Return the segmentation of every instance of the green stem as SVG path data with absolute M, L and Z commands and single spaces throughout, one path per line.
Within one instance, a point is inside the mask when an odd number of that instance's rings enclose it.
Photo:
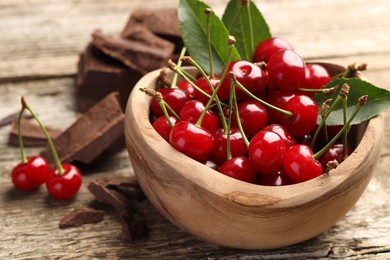
M 183 47 L 180 53 L 179 59 L 177 65 L 180 69 L 182 63 L 181 58 L 185 55 L 186 51 L 186 47 Z M 172 79 L 171 86 L 172 87 L 176 87 L 178 76 L 178 75 L 179 74 L 175 73 Z
M 238 105 L 235 90 L 235 86 L 233 82 L 232 83 L 230 83 L 234 85 L 233 90 L 233 96 L 235 111 L 236 118 L 237 122 L 237 126 L 245 144 L 248 150 L 249 146 L 249 141 L 243 129 L 238 109 Z
M 26 163 L 27 161 L 26 155 L 24 149 L 22 134 L 21 127 L 21 122 L 23 115 L 23 113 L 25 109 L 23 106 L 19 113 L 17 126 L 18 130 L 18 137 L 19 145 L 21 156 L 21 161 L 22 163 Z
M 348 155 L 348 145 L 347 147 L 348 143 L 348 127 L 347 130 L 344 131 L 343 136 L 343 151 L 342 160 L 343 160 L 347 159 Z M 346 124 L 347 120 L 347 101 L 348 97 L 346 96 L 347 97 L 343 98 L 343 119 L 344 125 Z
M 51 150 L 55 163 L 56 166 L 58 170 L 58 174 L 61 175 L 65 172 L 64 168 L 62 166 L 61 162 L 59 158 L 53 142 L 46 128 L 41 122 L 38 117 L 34 112 L 28 105 L 25 100 L 24 97 L 22 97 L 21 102 L 22 102 L 22 106 L 28 110 L 39 125 L 41 129 L 45 135 L 49 146 Z

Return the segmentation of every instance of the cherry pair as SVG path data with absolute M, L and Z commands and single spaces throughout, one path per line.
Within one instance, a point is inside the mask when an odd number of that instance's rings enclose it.
M 19 114 L 18 121 L 18 136 L 21 155 L 21 162 L 13 168 L 11 175 L 14 186 L 18 189 L 24 191 L 30 191 L 35 189 L 45 183 L 49 194 L 56 199 L 61 200 L 68 200 L 74 197 L 81 186 L 82 181 L 82 177 L 81 173 L 77 167 L 71 164 L 61 164 L 53 143 L 46 129 L 37 116 L 22 97 L 21 99 L 22 107 Z M 56 168 L 51 171 L 47 161 L 42 156 L 34 156 L 26 158 L 21 131 L 21 120 L 23 113 L 26 109 L 29 111 L 40 126 L 46 137 L 54 157 Z

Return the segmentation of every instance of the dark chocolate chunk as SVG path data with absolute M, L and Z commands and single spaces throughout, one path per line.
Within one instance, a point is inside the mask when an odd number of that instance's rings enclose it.
M 106 54 L 116 59 L 121 61 L 130 68 L 144 74 L 156 69 L 163 67 L 167 61 L 172 56 L 174 48 L 174 44 L 159 37 L 154 34 L 146 28 L 142 26 L 134 26 L 126 39 L 119 36 L 106 35 L 100 30 L 95 30 L 92 35 L 92 44 L 97 48 Z
M 103 220 L 105 213 L 103 210 L 97 210 L 90 208 L 75 208 L 61 219 L 59 225 L 60 228 L 75 227 L 79 227 L 85 224 L 92 224 L 100 222 Z
M 120 98 L 120 102 L 123 112 L 124 110 L 130 93 L 133 87 L 143 75 L 143 74 L 126 66 L 121 62 L 105 54 L 91 45 L 90 43 L 85 50 L 80 56 L 76 81 L 77 91 L 77 99 L 78 111 L 83 112 L 87 111 L 91 107 L 111 92 L 119 92 Z
M 76 161 L 87 164 L 92 162 L 113 143 L 118 139 L 123 137 L 124 133 L 124 113 L 123 113 L 119 103 L 119 94 L 115 92 L 108 95 L 98 103 L 96 104 L 80 117 L 67 129 L 59 136 L 53 140 L 55 146 L 60 160 L 63 163 L 68 163 L 74 161 Z M 48 146 L 40 154 L 47 159 L 50 164 L 54 163 L 53 157 Z
M 47 143 L 46 137 L 41 129 L 37 123 L 33 120 L 22 118 L 21 123 L 21 129 L 22 135 L 23 145 L 27 147 L 38 146 L 45 146 Z M 8 144 L 12 145 L 19 146 L 18 134 L 17 121 L 14 121 L 12 125 L 11 130 L 9 135 Z M 46 127 L 47 130 L 51 138 L 54 139 L 58 137 L 63 131 L 54 128 Z
M 8 114 L 10 115 L 4 117 L 1 119 L 0 120 L 0 127 L 8 125 L 18 120 L 19 112 L 14 112 L 16 113 Z M 30 115 L 23 114 L 23 118 L 26 118 L 29 119 L 33 117 Z
M 181 36 L 179 27 L 177 9 L 157 9 L 155 10 L 137 10 L 131 14 L 129 19 L 121 34 L 122 38 L 127 38 L 132 35 L 133 31 L 133 27 L 139 25 L 143 25 L 152 32 L 160 37 L 165 39 L 175 44 L 175 49 L 174 53 L 179 54 L 184 45 Z
M 147 237 L 147 228 L 144 216 L 137 211 L 134 203 L 131 202 L 130 197 L 126 196 L 113 186 L 118 186 L 135 187 L 137 184 L 135 177 L 114 177 L 112 178 L 104 178 L 91 182 L 88 186 L 89 191 L 95 196 L 98 201 L 111 205 L 115 208 L 119 215 L 122 226 L 123 237 L 125 241 L 131 241 L 142 240 Z

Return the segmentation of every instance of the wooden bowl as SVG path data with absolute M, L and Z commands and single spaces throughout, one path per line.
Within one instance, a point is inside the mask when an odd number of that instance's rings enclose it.
M 330 173 L 303 183 L 280 187 L 260 186 L 239 181 L 219 173 L 175 150 L 153 129 L 149 120 L 149 110 L 150 98 L 137 89 L 141 87 L 154 88 L 159 71 L 154 71 L 143 77 L 134 88 L 128 100 L 125 121 L 125 133 L 128 151 L 132 165 L 141 187 L 152 204 L 171 222 L 197 237 L 210 242 L 230 247 L 246 249 L 271 249 L 295 244 L 318 235 L 331 227 L 349 211 L 363 193 L 371 178 L 373 170 L 379 159 L 384 129 L 383 116 L 377 116 L 365 124 L 361 124 L 355 134 L 358 145 L 350 157 Z M 322 63 L 332 75 L 343 71 L 343 67 L 337 65 Z M 193 68 L 188 70 L 194 72 Z

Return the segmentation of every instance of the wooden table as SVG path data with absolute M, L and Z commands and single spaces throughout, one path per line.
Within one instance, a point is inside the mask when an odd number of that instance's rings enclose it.
M 244 251 L 227 248 L 201 241 L 175 227 L 165 219 L 145 200 L 143 206 L 150 232 L 149 240 L 143 242 L 127 243 L 122 242 L 121 228 L 116 213 L 107 214 L 103 222 L 78 228 L 58 229 L 58 223 L 64 214 L 74 208 L 88 206 L 95 199 L 87 189 L 87 184 L 92 180 L 107 176 L 129 175 L 133 172 L 125 150 L 85 169 L 84 183 L 76 199 L 70 202 L 58 202 L 48 197 L 44 187 L 27 195 L 14 189 L 10 180 L 10 171 L 20 160 L 18 148 L 7 145 L 9 126 L 0 128 L 0 259 L 83 259 L 97 258 L 120 259 L 154 259 L 158 258 L 175 259 L 289 259 L 293 258 L 306 259 L 344 258 L 361 259 L 390 259 L 390 184 L 388 177 L 390 164 L 388 160 L 390 148 L 389 132 L 387 131 L 381 158 L 372 180 L 363 196 L 342 221 L 321 235 L 303 243 L 285 248 L 267 251 Z M 78 54 L 83 51 L 94 29 L 99 28 L 108 33 L 117 33 L 121 31 L 131 12 L 138 8 L 152 8 L 175 7 L 178 1 L 168 0 L 145 0 L 141 1 L 107 0 L 98 1 L 0 0 L 0 118 L 18 110 L 20 97 L 24 95 L 46 125 L 62 129 L 68 127 L 77 117 L 74 107 L 75 77 Z M 367 62 L 369 70 L 365 73 L 373 83 L 384 88 L 390 89 L 390 0 L 324 1 L 288 0 L 272 1 L 256 1 L 266 18 L 273 34 L 285 38 L 292 43 L 298 53 L 308 60 L 325 60 L 344 64 Z M 208 0 L 220 15 L 227 0 Z M 28 155 L 37 154 L 41 148 L 28 148 Z M 387 110 L 385 114 L 386 127 L 390 127 L 390 114 Z

